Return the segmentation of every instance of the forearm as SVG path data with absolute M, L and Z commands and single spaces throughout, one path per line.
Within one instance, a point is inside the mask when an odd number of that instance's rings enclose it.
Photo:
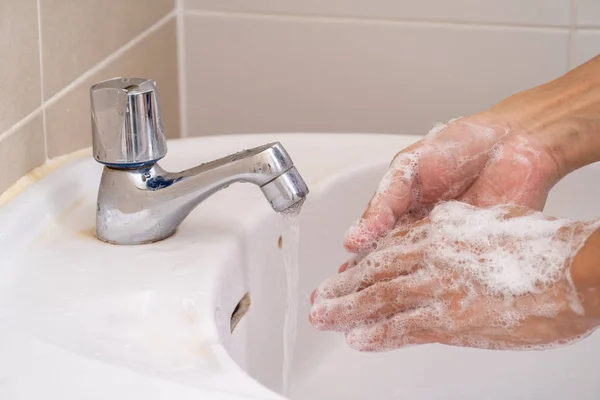
M 513 130 L 525 135 L 545 146 L 557 163 L 561 177 L 581 167 L 600 160 L 600 55 L 557 79 L 540 86 L 518 93 L 504 100 L 484 113 L 504 120 Z

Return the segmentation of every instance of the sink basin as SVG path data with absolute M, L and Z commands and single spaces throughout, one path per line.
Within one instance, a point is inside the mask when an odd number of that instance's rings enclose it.
M 136 246 L 114 246 L 94 238 L 95 204 L 101 168 L 90 156 L 70 161 L 28 188 L 0 210 L 0 399 L 64 399 L 282 399 L 283 330 L 286 293 L 284 251 L 291 244 L 282 239 L 281 217 L 274 213 L 257 186 L 237 184 L 212 196 L 195 209 L 171 238 L 152 244 Z M 291 399 L 505 399 L 509 398 L 596 399 L 600 396 L 600 382 L 595 366 L 600 349 L 600 337 L 597 333 L 572 346 L 545 352 L 498 352 L 433 345 L 414 347 L 388 353 L 359 353 L 347 347 L 341 334 L 315 331 L 308 323 L 309 295 L 321 280 L 334 273 L 347 256 L 342 246 L 343 232 L 364 208 L 395 152 L 419 139 L 415 136 L 359 134 L 287 134 L 191 138 L 169 142 L 169 153 L 162 163 L 165 169 L 180 170 L 246 148 L 278 140 L 286 147 L 311 191 L 300 215 L 300 306 L 291 381 Z M 553 189 L 547 205 L 547 213 L 575 218 L 597 217 L 594 199 L 600 197 L 600 165 L 591 165 L 570 175 Z

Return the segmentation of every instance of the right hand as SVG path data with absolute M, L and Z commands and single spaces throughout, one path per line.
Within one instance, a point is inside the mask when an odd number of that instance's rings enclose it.
M 542 209 L 549 191 L 559 176 L 557 163 L 540 142 L 533 137 L 514 129 L 507 123 L 490 116 L 479 115 L 450 121 L 447 125 L 438 125 L 423 139 L 397 154 L 363 216 L 348 232 L 345 241 L 345 246 L 349 251 L 357 253 L 371 250 L 379 239 L 396 227 L 405 226 L 428 215 L 431 209 L 438 201 L 454 199 L 481 207 L 497 204 L 515 204 L 538 210 Z

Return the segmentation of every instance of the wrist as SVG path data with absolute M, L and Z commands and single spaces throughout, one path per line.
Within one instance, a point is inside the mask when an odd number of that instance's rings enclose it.
M 525 136 L 528 140 L 535 143 L 555 161 L 560 178 L 581 167 L 600 160 L 600 55 L 557 79 L 545 84 L 516 94 L 504 100 L 484 113 L 503 120 L 514 134 Z
M 577 292 L 586 317 L 596 319 L 600 324 L 600 230 L 595 230 L 592 234 L 588 236 L 584 244 L 577 252 L 573 258 L 570 271 L 572 280 Z M 574 223 L 585 231 L 585 223 Z

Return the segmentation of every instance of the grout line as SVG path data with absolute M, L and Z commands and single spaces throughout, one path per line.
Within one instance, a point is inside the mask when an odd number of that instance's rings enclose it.
M 177 0 L 177 17 L 177 40 L 178 62 L 178 75 L 179 97 L 179 108 L 180 130 L 179 135 L 181 138 L 188 137 L 189 133 L 188 131 L 187 110 L 187 72 L 185 48 L 185 27 L 184 22 L 185 18 L 184 7 L 184 0 Z
M 174 9 L 150 27 L 112 53 L 108 56 L 80 75 L 63 88 L 44 103 L 44 107 L 47 107 L 53 104 L 70 91 L 80 84 L 84 82 L 95 74 L 120 57 L 125 53 L 143 40 L 148 36 L 158 30 L 173 18 L 176 14 L 176 10 Z
M 42 120 L 42 124 L 44 145 L 44 154 L 45 160 L 48 160 L 48 142 L 46 124 L 46 119 L 44 89 L 44 66 L 43 62 L 42 39 L 42 34 L 41 11 L 40 0 L 37 0 L 37 14 L 38 36 L 39 63 L 40 69 L 40 88 Z
M 575 67 L 575 42 L 576 24 L 578 5 L 578 0 L 571 0 L 570 15 L 570 20 L 569 37 L 568 44 L 567 71 L 568 71 Z
M 42 111 L 42 107 L 40 106 L 35 109 L 29 114 L 20 120 L 5 131 L 0 134 L 0 141 L 8 137 L 20 129 L 36 117 Z
M 176 10 L 171 11 L 153 25 L 125 44 L 104 59 L 99 62 L 76 78 L 46 101 L 43 98 L 43 84 L 41 81 L 41 105 L 26 116 L 17 122 L 5 131 L 0 134 L 0 140 L 9 136 L 27 124 L 41 112 L 44 126 L 44 139 L 46 142 L 45 121 L 45 109 L 57 101 L 78 85 L 86 80 L 115 60 L 143 40 L 149 35 L 157 30 L 167 23 L 172 18 L 176 15 Z M 38 0 L 38 26 L 40 22 L 39 4 Z M 41 62 L 40 58 L 40 71 L 42 71 Z M 41 28 L 39 34 L 41 38 Z M 41 51 L 41 41 L 40 43 L 40 53 Z
M 472 28 L 529 29 L 541 31 L 559 31 L 563 32 L 568 29 L 571 25 L 530 24 L 490 22 L 485 23 L 468 21 L 442 20 L 433 20 L 414 18 L 392 18 L 370 17 L 342 16 L 327 16 L 312 14 L 300 14 L 269 12 L 262 12 L 258 11 L 252 12 L 223 11 L 215 10 L 185 10 L 185 15 L 196 16 L 229 17 L 246 18 L 250 19 L 255 18 L 270 19 L 274 20 L 303 21 L 338 23 L 379 24 L 385 25 L 396 24 L 419 26 L 452 27 Z
M 600 33 L 600 26 L 584 25 L 578 25 L 574 28 L 577 30 L 583 30 L 591 32 L 596 32 Z

